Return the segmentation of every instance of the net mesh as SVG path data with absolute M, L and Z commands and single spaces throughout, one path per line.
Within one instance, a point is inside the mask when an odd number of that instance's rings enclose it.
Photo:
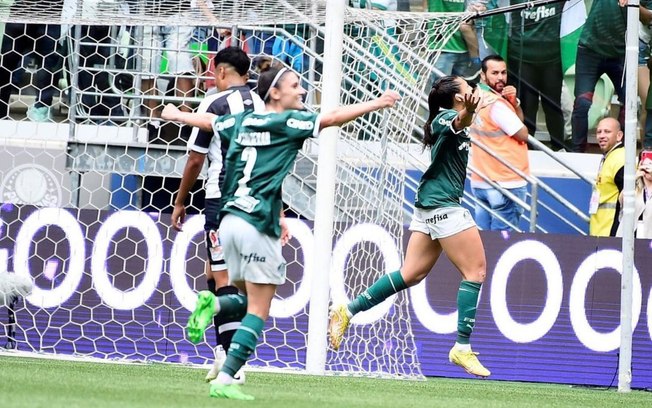
M 189 206 L 190 216 L 181 234 L 169 229 L 169 212 L 185 164 L 188 129 L 158 121 L 157 113 L 167 101 L 194 109 L 212 86 L 210 71 L 211 40 L 220 47 L 239 43 L 253 59 L 251 78 L 256 79 L 256 66 L 276 60 L 296 69 L 308 91 L 306 107 L 318 111 L 322 84 L 325 1 L 215 2 L 211 11 L 179 7 L 179 1 L 148 2 L 84 1 L 68 11 L 62 2 L 15 1 L 14 6 L 0 8 L 0 20 L 7 22 L 3 42 L 2 74 L 7 85 L 0 97 L 2 137 L 2 224 L 0 259 L 8 270 L 33 277 L 36 292 L 17 305 L 17 348 L 40 352 L 158 361 L 210 363 L 215 336 L 208 330 L 205 343 L 195 346 L 184 339 L 183 328 L 198 290 L 205 289 L 203 227 L 202 204 L 201 182 L 193 191 Z M 413 143 L 416 118 L 425 113 L 424 91 L 430 84 L 430 67 L 448 38 L 458 29 L 464 15 L 387 12 L 347 9 L 342 58 L 341 103 L 346 104 L 367 100 L 390 88 L 398 90 L 403 98 L 396 108 L 365 116 L 344 126 L 338 148 L 332 293 L 335 302 L 354 297 L 383 274 L 399 269 L 405 238 L 403 234 L 417 181 L 405 169 L 427 167 L 420 146 Z M 291 220 L 292 241 L 283 249 L 288 265 L 288 283 L 279 288 L 267 327 L 250 365 L 305 369 L 310 287 L 309 275 L 320 268 L 312 263 L 312 235 L 319 140 L 307 142 L 284 186 L 284 201 L 301 219 Z M 328 371 L 421 378 L 406 292 L 356 319 L 339 352 L 328 352 Z M 193 24 L 187 42 L 147 42 L 147 35 L 168 35 L 149 26 L 160 23 L 180 37 L 185 26 Z M 175 54 L 190 57 L 192 71 L 174 72 L 168 59 Z M 166 55 L 152 70 L 152 52 Z M 39 103 L 47 92 L 51 97 L 48 105 Z M 72 28 L 37 23 L 75 24 Z M 212 30 L 215 25 L 228 28 L 229 32 Z M 185 78 L 191 86 L 179 92 Z

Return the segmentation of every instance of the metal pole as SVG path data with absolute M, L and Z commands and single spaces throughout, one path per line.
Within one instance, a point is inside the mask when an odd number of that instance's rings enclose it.
M 308 56 L 308 82 L 310 85 L 311 89 L 308 90 L 306 101 L 306 105 L 314 105 L 315 95 L 317 91 L 317 87 L 315 83 L 315 59 L 312 55 L 316 53 L 317 43 L 317 32 L 312 26 L 309 30 L 310 34 L 309 47 L 312 52 L 312 54 Z
M 528 139 L 528 144 L 533 145 L 536 149 L 545 153 L 561 165 L 576 175 L 579 179 L 584 181 L 592 187 L 595 183 L 595 179 L 592 179 L 586 176 L 579 171 L 566 159 L 562 157 L 562 155 L 558 154 L 534 137 L 530 135 Z
M 130 118 L 130 123 L 134 123 L 134 118 L 141 117 L 142 105 L 144 102 L 142 88 L 142 78 L 144 73 L 142 47 L 137 47 L 134 52 L 134 73 L 133 92 L 138 98 L 132 101 L 131 109 L 129 114 Z M 142 46 L 144 35 L 144 27 L 139 25 L 134 28 L 134 41 Z M 136 120 L 136 124 L 134 127 L 133 140 L 137 140 L 141 122 L 141 120 Z M 152 72 L 153 78 L 154 88 L 156 88 L 156 82 L 157 78 Z
M 623 229 L 622 248 L 623 260 L 621 282 L 621 299 L 620 316 L 621 338 L 619 363 L 618 392 L 629 392 L 632 379 L 631 363 L 632 359 L 632 280 L 634 261 L 634 219 L 635 195 L 634 191 L 636 159 L 636 142 L 638 137 L 637 126 L 637 111 L 638 107 L 637 90 L 639 11 L 639 0 L 629 0 L 627 7 L 627 19 L 625 71 L 626 98 L 625 103 L 625 157 L 623 199 Z
M 78 81 L 79 77 L 79 65 L 80 51 L 81 31 L 82 27 L 76 24 L 73 28 L 74 32 L 73 37 L 73 46 L 71 62 L 71 83 L 69 89 L 69 141 L 76 141 L 76 126 L 78 103 L 77 89 L 79 89 Z M 69 174 L 71 189 L 70 203 L 74 208 L 79 208 L 80 202 L 80 193 L 82 181 L 82 173 L 72 170 Z M 68 150 L 66 154 L 71 154 Z
M 539 188 L 538 181 L 535 180 L 531 184 L 531 194 L 530 215 L 529 232 L 533 233 L 536 232 L 537 221 L 538 217 L 538 196 Z
M 532 8 L 544 5 L 556 3 L 565 2 L 569 0 L 536 0 L 533 1 L 506 6 L 493 9 L 487 10 L 483 12 L 477 12 L 469 13 L 470 15 L 468 19 L 472 20 L 473 19 L 482 18 L 502 14 L 509 12 Z
M 340 128 L 333 127 L 322 130 L 319 142 L 319 148 L 315 213 L 314 234 L 315 266 L 312 272 L 312 282 L 307 347 L 306 370 L 309 374 L 323 374 L 325 370 L 329 292 L 331 265 L 336 165 L 336 146 Z M 326 29 L 323 74 L 323 84 L 334 84 L 323 88 L 321 111 L 330 111 L 340 104 L 340 86 L 342 79 L 341 67 L 345 5 L 345 0 L 330 0 L 326 7 Z

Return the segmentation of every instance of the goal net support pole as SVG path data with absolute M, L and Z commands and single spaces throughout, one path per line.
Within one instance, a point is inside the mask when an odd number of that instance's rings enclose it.
M 329 293 L 329 280 L 331 272 L 332 239 L 333 231 L 337 140 L 339 133 L 339 127 L 330 127 L 321 132 L 319 147 L 314 231 L 315 267 L 313 271 L 311 292 L 306 367 L 307 372 L 311 374 L 323 374 L 325 370 Z M 335 0 L 327 2 L 326 19 L 322 98 L 321 111 L 327 112 L 339 106 L 340 96 L 340 86 L 342 79 L 342 59 L 345 4 L 343 0 Z

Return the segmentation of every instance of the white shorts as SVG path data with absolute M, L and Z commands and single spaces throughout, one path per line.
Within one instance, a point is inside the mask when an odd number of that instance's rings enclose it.
M 476 226 L 475 222 L 469 211 L 462 207 L 446 207 L 435 209 L 423 209 L 415 208 L 409 230 L 421 232 L 430 235 L 431 239 L 445 238 L 456 234 L 465 230 Z
M 160 73 L 162 52 L 165 48 L 166 57 L 168 62 L 167 69 L 167 73 L 172 74 L 181 74 L 195 71 L 192 60 L 193 58 L 192 52 L 188 49 L 190 41 L 193 35 L 194 27 L 188 26 L 145 26 L 143 35 L 142 66 L 148 70 L 152 75 L 156 75 Z
M 282 255 L 280 239 L 271 237 L 262 233 L 242 218 L 232 214 L 228 214 L 222 219 L 219 230 L 221 242 L 228 270 L 230 282 L 237 282 L 246 281 L 254 283 L 282 285 L 286 279 L 286 263 Z

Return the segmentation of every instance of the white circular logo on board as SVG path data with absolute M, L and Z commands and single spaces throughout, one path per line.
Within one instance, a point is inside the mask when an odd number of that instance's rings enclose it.
M 57 207 L 61 204 L 62 198 L 62 190 L 59 182 L 50 170 L 42 166 L 35 164 L 25 164 L 17 167 L 8 172 L 2 182 L 0 197 L 2 197 L 3 202 L 18 204 L 26 204 L 44 207 Z

